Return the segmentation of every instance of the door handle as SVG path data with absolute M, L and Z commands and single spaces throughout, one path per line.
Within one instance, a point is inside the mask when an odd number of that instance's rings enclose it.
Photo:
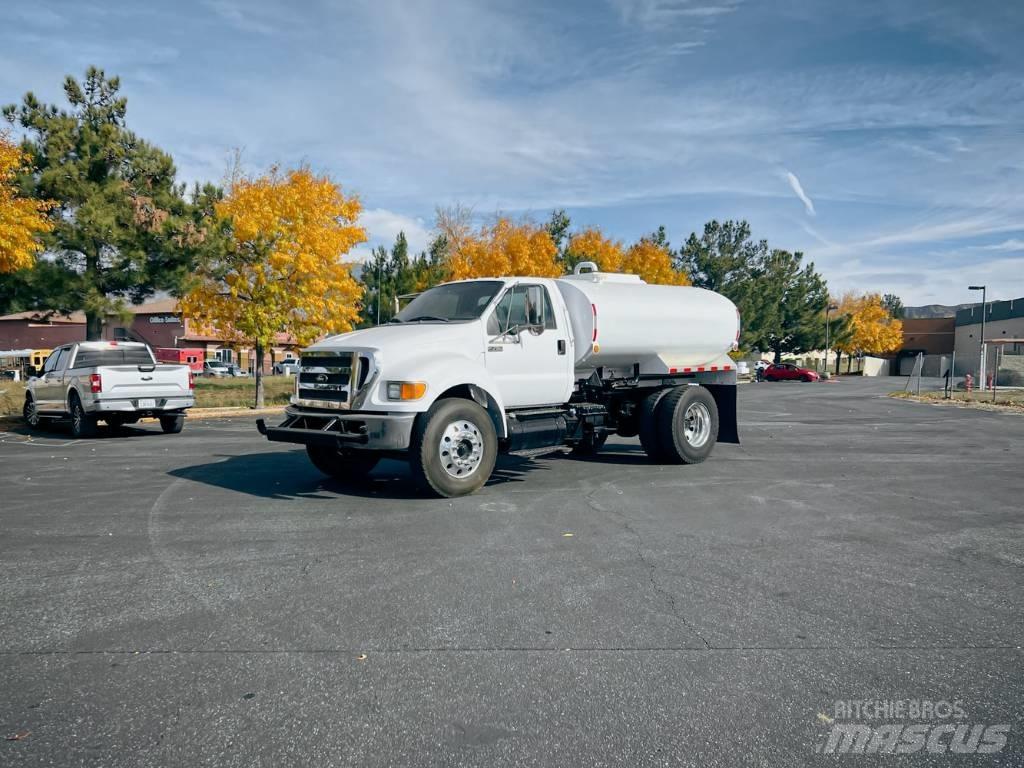
M 563 339 L 557 339 L 557 349 L 558 355 L 566 355 L 566 341 Z

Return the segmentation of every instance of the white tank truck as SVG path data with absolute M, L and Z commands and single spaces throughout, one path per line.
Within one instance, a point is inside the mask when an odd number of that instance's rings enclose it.
M 531 455 L 566 446 L 583 455 L 598 451 L 609 434 L 637 437 L 652 461 L 693 465 L 708 458 L 716 442 L 737 443 L 736 368 L 728 353 L 738 341 L 740 321 L 735 304 L 717 293 L 697 288 L 647 284 L 635 275 L 601 273 L 588 261 L 563 278 L 508 277 L 459 281 L 439 285 L 420 294 L 388 324 L 325 338 L 302 352 L 295 393 L 279 427 L 258 420 L 258 430 L 272 441 L 305 444 L 311 462 L 326 474 L 347 482 L 367 475 L 383 456 L 407 460 L 419 486 L 447 498 L 472 493 L 487 482 L 499 453 Z

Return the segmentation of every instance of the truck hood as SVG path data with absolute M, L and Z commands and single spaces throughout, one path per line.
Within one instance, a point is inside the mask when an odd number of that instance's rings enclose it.
M 358 330 L 326 338 L 308 347 L 309 351 L 329 351 L 355 348 L 384 350 L 395 349 L 411 354 L 438 347 L 457 351 L 468 356 L 481 354 L 484 339 L 481 321 L 448 323 L 430 322 L 396 323 Z

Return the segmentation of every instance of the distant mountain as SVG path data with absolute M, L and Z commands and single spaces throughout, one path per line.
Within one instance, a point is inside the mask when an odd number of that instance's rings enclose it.
M 935 304 L 912 307 L 904 307 L 904 319 L 913 319 L 949 318 L 955 316 L 958 310 L 968 308 L 975 305 L 968 302 L 968 304 L 950 305 L 943 305 Z

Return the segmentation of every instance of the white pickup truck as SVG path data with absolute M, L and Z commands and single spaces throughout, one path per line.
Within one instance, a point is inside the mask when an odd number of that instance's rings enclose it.
M 25 422 L 34 428 L 54 419 L 70 419 L 72 435 L 78 439 L 95 435 L 98 420 L 102 419 L 112 428 L 136 422 L 143 417 L 157 417 L 165 433 L 179 433 L 182 429 L 186 410 L 194 405 L 193 378 L 189 365 L 158 364 L 150 348 L 144 343 L 112 341 L 97 341 L 64 345 L 53 350 L 36 376 L 29 378 L 23 412 Z
M 724 296 L 699 288 L 649 285 L 633 275 L 602 273 L 587 262 L 562 279 L 511 277 L 460 281 L 439 285 L 420 294 L 388 324 L 327 338 L 302 352 L 296 388 L 282 424 L 273 428 L 260 419 L 256 427 L 270 440 L 304 444 L 315 467 L 343 481 L 366 475 L 383 456 L 406 459 L 419 486 L 448 498 L 471 493 L 487 482 L 499 452 L 529 455 L 567 446 L 582 454 L 598 451 L 609 433 L 639 438 L 647 454 L 655 461 L 690 464 L 705 460 L 716 442 L 738 442 L 735 365 L 727 353 L 739 339 L 739 314 Z

